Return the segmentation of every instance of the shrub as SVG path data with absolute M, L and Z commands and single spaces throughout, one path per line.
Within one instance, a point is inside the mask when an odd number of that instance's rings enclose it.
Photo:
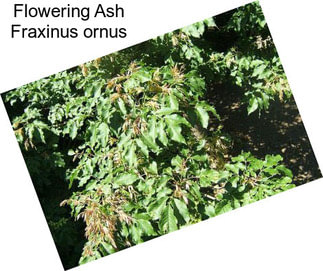
M 17 139 L 21 146 L 28 168 L 39 193 L 46 190 L 50 184 L 61 185 L 60 180 L 66 180 L 73 194 L 60 204 L 70 206 L 72 216 L 85 222 L 85 235 L 87 239 L 80 261 L 84 263 L 114 252 L 272 195 L 292 187 L 292 173 L 281 163 L 282 157 L 278 155 L 268 155 L 263 159 L 258 159 L 248 152 L 228 160 L 231 143 L 230 136 L 223 132 L 220 117 L 207 98 L 207 94 L 213 84 L 225 82 L 237 91 L 243 90 L 248 113 L 269 109 L 270 101 L 278 97 L 282 101 L 291 95 L 286 78 L 271 39 L 259 5 L 253 3 L 225 15 L 205 20 L 116 53 L 95 60 L 26 85 L 9 92 L 5 96 Z M 211 40 L 216 37 L 215 43 L 220 42 L 219 37 L 228 35 L 234 39 L 229 39 L 221 51 Z M 59 224 L 52 222 L 56 231 Z

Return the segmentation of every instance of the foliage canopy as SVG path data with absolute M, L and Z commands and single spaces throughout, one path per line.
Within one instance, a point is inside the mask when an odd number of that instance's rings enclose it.
M 16 136 L 20 144 L 29 170 L 38 191 L 45 191 L 49 185 L 61 185 L 62 181 L 67 182 L 73 194 L 61 203 L 70 207 L 72 217 L 84 220 L 86 240 L 80 262 L 81 264 L 89 261 L 211 217 L 291 188 L 292 174 L 282 163 L 282 157 L 278 155 L 267 155 L 262 159 L 255 158 L 251 153 L 243 152 L 238 156 L 229 158 L 230 136 L 223 132 L 218 113 L 205 96 L 213 84 L 230 83 L 233 89 L 243 90 L 248 114 L 269 109 L 271 101 L 278 98 L 283 101 L 291 95 L 285 75 L 258 3 L 253 3 L 225 14 L 199 22 L 113 54 L 95 60 L 26 85 L 9 92 L 5 95 Z M 221 37 L 228 37 L 225 44 L 221 44 Z

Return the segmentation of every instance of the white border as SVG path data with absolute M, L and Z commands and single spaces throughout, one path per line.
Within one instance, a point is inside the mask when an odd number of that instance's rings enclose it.
M 77 268 L 74 270 L 167 270 L 271 270 L 323 270 L 323 263 L 321 259 L 323 239 L 322 199 L 323 181 L 319 180 L 223 215 L 156 239 Z M 125 47 L 193 22 L 238 6 L 248 1 L 184 1 L 117 1 L 125 5 L 129 13 L 123 23 L 128 27 L 129 37 L 124 40 L 106 41 L 102 40 L 80 41 L 13 41 L 8 38 L 8 27 L 11 22 L 10 9 L 13 1 L 2 0 L 0 9 L 1 40 L 0 87 L 2 91 L 18 86 L 94 58 Z M 1 196 L 0 231 L 2 235 L 0 269 L 5 270 L 63 270 L 41 209 L 2 103 L 0 103 L 0 162 Z M 275 43 L 281 58 L 318 161 L 322 169 L 323 161 L 322 95 L 321 78 L 323 60 L 321 31 L 322 27 L 320 0 L 297 1 L 289 0 L 282 1 L 264 0 L 261 3 Z

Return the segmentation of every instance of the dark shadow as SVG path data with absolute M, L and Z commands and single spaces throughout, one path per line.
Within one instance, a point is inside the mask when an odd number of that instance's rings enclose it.
M 242 151 L 250 151 L 257 157 L 262 158 L 267 154 L 281 154 L 284 158 L 284 164 L 293 171 L 295 184 L 303 184 L 322 177 L 321 173 L 308 137 L 294 99 L 291 96 L 290 100 L 284 103 L 277 100 L 272 102 L 268 112 L 262 112 L 260 116 L 257 111 L 248 116 L 246 106 L 242 102 L 243 93 L 236 87 L 230 86 L 218 85 L 209 90 L 209 100 L 215 107 L 222 118 L 221 122 L 224 126 L 224 131 L 228 132 L 232 137 L 234 142 L 234 146 L 230 153 L 233 156 L 238 155 Z

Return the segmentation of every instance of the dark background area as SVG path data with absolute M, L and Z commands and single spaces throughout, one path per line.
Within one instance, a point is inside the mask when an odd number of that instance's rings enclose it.
M 272 102 L 268 112 L 262 112 L 260 116 L 257 112 L 248 116 L 246 107 L 248 106 L 242 103 L 243 95 L 236 87 L 234 92 L 234 86 L 217 85 L 208 91 L 209 98 L 209 102 L 214 105 L 221 117 L 221 123 L 225 132 L 231 135 L 233 142 L 233 146 L 230 152 L 230 156 L 235 156 L 241 153 L 241 151 L 249 151 L 259 158 L 263 157 L 267 154 L 280 154 L 284 159 L 284 164 L 291 169 L 294 175 L 293 182 L 297 185 L 303 184 L 322 177 L 321 173 L 312 148 L 295 101 L 292 97 L 284 103 L 278 100 Z

